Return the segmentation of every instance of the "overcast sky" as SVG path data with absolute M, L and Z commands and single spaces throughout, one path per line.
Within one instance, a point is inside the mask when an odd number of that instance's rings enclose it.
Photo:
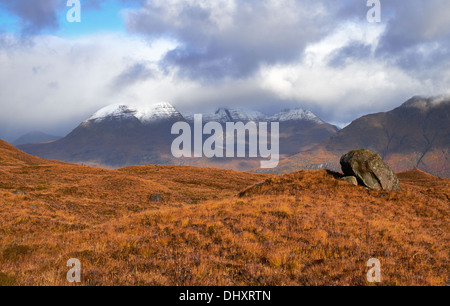
M 81 23 L 68 23 L 66 0 L 0 0 L 0 138 L 10 141 L 24 133 L 35 130 L 63 136 L 100 108 L 110 104 L 150 104 L 166 100 L 182 111 L 199 112 L 212 111 L 218 107 L 239 107 L 271 113 L 290 107 L 309 109 L 326 121 L 341 125 L 348 123 L 364 114 L 393 109 L 412 96 L 450 94 L 450 0 L 381 0 L 381 23 L 368 23 L 366 16 L 369 9 L 365 0 L 147 0 L 81 1 Z

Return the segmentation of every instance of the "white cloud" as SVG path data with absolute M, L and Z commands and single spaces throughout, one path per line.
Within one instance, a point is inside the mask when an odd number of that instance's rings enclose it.
M 355 119 L 355 114 L 361 114 L 395 107 L 414 93 L 436 94 L 436 90 L 430 87 L 425 83 L 397 67 L 376 59 L 371 54 L 376 47 L 385 27 L 367 27 L 363 24 L 348 23 L 339 28 L 321 41 L 306 48 L 304 58 L 296 63 L 273 65 L 267 65 L 260 70 L 260 79 L 264 88 L 276 94 L 280 100 L 294 101 L 320 110 L 327 120 L 338 122 L 347 122 Z M 371 46 L 366 58 L 348 60 L 344 66 L 334 67 L 330 65 L 328 61 L 331 55 L 336 51 L 354 41 Z
M 64 133 L 74 126 L 82 117 L 99 108 L 111 103 L 127 102 L 127 95 L 111 87 L 114 78 L 121 74 L 130 65 L 137 62 L 144 62 L 149 66 L 156 66 L 159 59 L 169 50 L 175 46 L 172 42 L 164 41 L 157 41 L 151 47 L 145 40 L 127 36 L 108 35 L 90 37 L 74 40 L 67 40 L 52 36 L 35 36 L 31 45 L 20 45 L 19 41 L 10 36 L 9 41 L 18 45 L 14 48 L 0 48 L 0 100 L 3 108 L 0 114 L 0 120 L 2 127 L 13 126 L 22 132 L 37 129 L 44 129 L 51 130 L 58 126 L 64 126 Z
M 129 30 L 140 35 L 106 34 L 68 39 L 39 35 L 24 39 L 0 34 L 0 137 L 14 137 L 21 133 L 39 129 L 56 134 L 66 134 L 80 122 L 105 105 L 121 103 L 144 104 L 159 101 L 169 101 L 182 110 L 200 112 L 222 106 L 251 108 L 264 111 L 276 111 L 285 106 L 298 106 L 309 108 L 325 120 L 344 124 L 365 113 L 389 110 L 414 95 L 436 95 L 449 92 L 450 76 L 448 10 L 440 10 L 438 4 L 446 4 L 441 0 L 431 0 L 422 5 L 417 1 L 412 1 L 402 10 L 404 3 L 386 3 L 383 7 L 385 22 L 378 25 L 365 22 L 366 5 L 360 1 L 270 0 L 217 0 L 154 0 L 146 2 L 141 8 L 122 11 Z M 423 17 L 422 10 L 431 15 Z M 355 8 L 356 13 L 346 8 Z

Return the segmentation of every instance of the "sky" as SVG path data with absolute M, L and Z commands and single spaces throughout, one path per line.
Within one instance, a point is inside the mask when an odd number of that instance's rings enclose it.
M 98 109 L 111 104 L 152 104 L 163 101 L 170 102 L 181 111 L 201 113 L 214 111 L 218 107 L 241 108 L 261 111 L 269 115 L 286 108 L 301 108 L 311 110 L 322 119 L 342 127 L 364 114 L 392 110 L 414 95 L 433 96 L 450 94 L 450 0 L 381 0 L 381 22 L 369 23 L 367 0 L 135 0 L 81 0 L 81 22 L 67 22 L 67 12 L 71 9 L 65 0 L 0 0 L 0 139 L 11 141 L 25 133 L 38 130 L 63 137 Z

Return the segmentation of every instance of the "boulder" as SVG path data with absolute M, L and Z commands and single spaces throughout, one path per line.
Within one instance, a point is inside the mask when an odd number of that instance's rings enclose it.
M 356 177 L 354 176 L 346 176 L 342 178 L 342 180 L 352 184 L 356 186 L 358 186 L 358 181 Z
M 343 171 L 346 176 L 355 176 L 360 184 L 369 188 L 378 190 L 401 191 L 399 181 L 397 177 L 390 167 L 385 163 L 379 155 L 370 151 L 370 150 L 363 149 L 352 151 L 342 156 L 340 163 Z

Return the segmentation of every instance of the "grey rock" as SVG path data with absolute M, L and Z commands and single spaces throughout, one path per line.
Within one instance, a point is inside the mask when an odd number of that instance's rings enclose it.
M 372 152 L 369 150 L 364 149 L 352 151 L 342 156 L 340 163 L 343 171 L 346 176 L 355 176 L 358 180 L 358 182 L 369 188 L 377 190 L 402 191 L 401 189 L 398 178 L 392 170 L 382 159 L 379 155 Z
M 358 181 L 356 177 L 354 176 L 345 176 L 347 177 L 343 177 L 342 180 L 352 184 L 356 186 L 358 186 Z

